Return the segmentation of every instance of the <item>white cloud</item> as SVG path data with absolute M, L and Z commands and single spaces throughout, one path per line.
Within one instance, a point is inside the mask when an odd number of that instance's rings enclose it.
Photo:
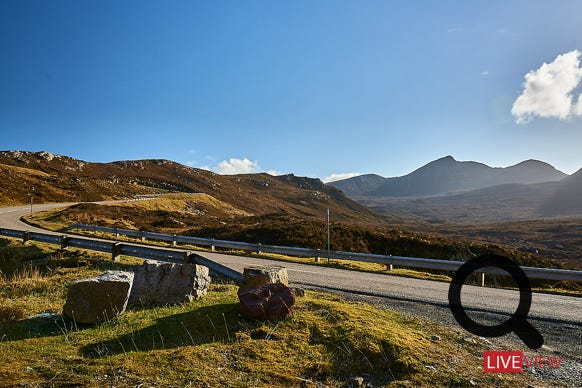
M 491 73 L 487 70 L 483 71 L 480 73 L 482 76 L 487 76 Z
M 261 168 L 257 161 L 252 161 L 247 158 L 240 159 L 234 158 L 230 158 L 229 160 L 225 160 L 221 161 L 218 165 L 212 168 L 212 171 L 222 175 L 246 174 L 255 173 L 261 172 Z
M 363 175 L 360 173 L 355 172 L 351 173 L 333 173 L 330 175 L 323 178 L 323 182 L 326 183 L 351 178 L 356 176 Z
M 269 170 L 265 171 L 259 164 L 258 161 L 252 161 L 247 158 L 230 158 L 230 159 L 221 161 L 221 162 L 213 166 L 207 165 L 200 166 L 197 161 L 192 161 L 184 162 L 187 166 L 210 171 L 223 175 L 249 174 L 265 172 L 271 175 L 281 175 L 282 173 L 276 170 Z
M 582 72 L 579 59 L 581 53 L 578 49 L 558 56 L 550 64 L 545 63 L 538 69 L 525 74 L 524 91 L 514 102 L 511 112 L 515 117 L 518 124 L 526 123 L 537 116 L 547 118 L 557 118 L 563 120 L 576 115 L 582 115 L 579 96 L 577 106 L 573 104 L 574 98 L 573 93 L 582 79 Z

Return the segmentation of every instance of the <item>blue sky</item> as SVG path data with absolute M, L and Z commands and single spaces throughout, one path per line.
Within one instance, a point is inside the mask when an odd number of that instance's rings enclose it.
M 344 173 L 377 173 L 384 176 L 403 175 L 436 158 L 452 154 L 457 160 L 477 160 L 493 166 L 506 166 L 531 158 L 545 161 L 570 174 L 582 167 L 582 103 L 576 108 L 582 85 L 578 50 L 582 50 L 582 2 L 576 1 L 312 1 L 36 1 L 2 0 L 0 8 L 0 150 L 44 150 L 89 161 L 104 162 L 129 159 L 162 158 L 221 172 L 270 171 L 323 178 Z

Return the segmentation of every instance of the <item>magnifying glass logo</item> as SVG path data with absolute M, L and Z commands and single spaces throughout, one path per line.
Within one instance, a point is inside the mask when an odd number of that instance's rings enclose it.
M 484 337 L 500 337 L 513 331 L 530 349 L 537 349 L 541 347 L 544 341 L 542 336 L 526 319 L 530 309 L 532 300 L 532 295 L 530 283 L 524 271 L 518 266 L 506 257 L 492 254 L 488 254 L 470 260 L 463 264 L 455 273 L 450 284 L 448 296 L 451 312 L 458 323 L 466 330 L 476 335 Z M 498 325 L 492 326 L 482 325 L 472 320 L 466 313 L 461 303 L 461 289 L 470 274 L 483 267 L 498 267 L 508 272 L 518 285 L 520 296 L 518 307 L 510 319 Z

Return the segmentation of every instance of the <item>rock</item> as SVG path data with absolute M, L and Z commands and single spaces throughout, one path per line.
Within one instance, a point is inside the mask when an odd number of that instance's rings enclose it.
M 432 335 L 431 337 L 431 341 L 440 341 L 441 339 L 441 337 L 437 335 Z
M 364 381 L 363 377 L 355 376 L 357 377 L 351 377 L 348 382 L 349 386 L 354 387 L 360 387 L 364 385 Z
M 129 305 L 132 306 L 172 305 L 184 302 L 188 302 L 201 297 L 207 294 L 210 283 L 209 268 L 204 266 L 188 263 L 184 264 L 162 263 L 146 261 L 143 265 L 135 269 L 135 277 L 129 300 Z
M 110 320 L 124 312 L 127 306 L 130 292 L 134 279 L 134 274 L 131 272 L 119 271 L 109 271 L 96 277 L 78 280 L 73 282 L 69 285 L 67 296 L 67 300 L 63 308 L 63 314 L 79 323 L 96 323 Z
M 302 288 L 296 287 L 292 287 L 291 290 L 293 293 L 295 297 L 304 297 L 305 295 L 305 290 Z
M 271 283 L 281 283 L 288 287 L 288 276 L 286 268 L 281 266 L 271 265 L 273 266 L 260 266 L 246 267 L 244 268 L 243 277 L 238 292 L 239 294 L 259 287 Z
M 249 318 L 257 320 L 268 320 L 273 321 L 283 319 L 292 315 L 293 307 L 295 303 L 295 298 L 290 288 L 281 283 L 270 283 L 254 289 L 243 292 L 238 295 L 241 307 L 245 315 Z
M 437 368 L 435 366 L 431 365 L 425 365 L 425 368 L 431 371 L 436 372 L 437 370 Z

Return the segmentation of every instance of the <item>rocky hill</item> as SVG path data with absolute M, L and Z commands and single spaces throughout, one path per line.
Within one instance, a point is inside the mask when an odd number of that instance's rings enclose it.
M 385 178 L 375 175 L 367 175 L 330 183 L 332 185 L 341 189 L 349 196 L 398 197 L 414 197 L 433 196 L 478 189 L 506 184 L 531 184 L 552 181 L 559 181 L 567 175 L 548 164 L 537 160 L 527 160 L 516 165 L 504 168 L 493 168 L 481 163 L 470 161 L 462 162 L 455 160 L 451 155 L 431 162 L 404 176 L 391 178 Z
M 87 162 L 46 152 L 0 151 L 0 204 L 7 205 L 29 203 L 31 195 L 35 203 L 74 201 L 93 201 L 129 198 L 136 196 L 169 193 L 205 193 L 223 202 L 254 215 L 279 214 L 324 218 L 328 206 L 333 212 L 335 219 L 354 222 L 376 222 L 381 219 L 370 210 L 349 199 L 337 188 L 325 185 L 318 179 L 298 177 L 293 175 L 273 176 L 266 174 L 256 174 L 223 176 L 204 170 L 192 168 L 167 160 L 143 160 L 102 163 Z

